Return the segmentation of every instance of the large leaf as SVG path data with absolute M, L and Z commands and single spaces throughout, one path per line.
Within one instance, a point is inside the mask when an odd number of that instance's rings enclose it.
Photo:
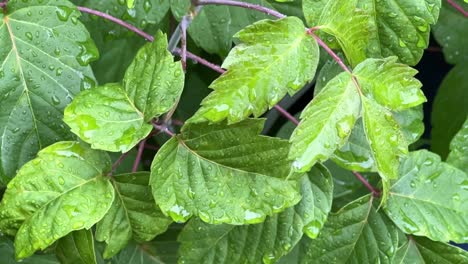
M 369 195 L 357 200 L 347 205 L 336 213 L 330 215 L 322 231 L 317 239 L 308 243 L 307 247 L 301 247 L 300 257 L 301 261 L 298 263 L 391 263 L 397 247 L 398 241 L 398 230 L 382 212 L 377 210 L 373 204 L 373 198 Z
M 403 264 L 415 264 L 436 263 L 445 264 L 468 263 L 468 252 L 455 246 L 439 242 L 435 242 L 423 237 L 418 237 L 412 236 L 398 250 L 395 257 L 394 263 Z
M 446 158 L 449 152 L 449 146 L 450 142 L 454 136 L 461 128 L 468 114 L 468 76 L 466 73 L 468 63 L 462 63 L 455 66 L 446 76 L 439 89 L 434 101 L 432 108 L 431 125 L 432 123 L 431 138 L 431 150 L 437 153 L 444 159 Z
M 172 221 L 162 214 L 153 199 L 150 188 L 148 185 L 150 174 L 146 172 L 140 172 L 138 173 L 125 174 L 113 176 L 113 183 L 115 190 L 116 196 L 111 208 L 102 220 L 97 224 L 96 235 L 97 240 L 106 242 L 107 246 L 103 254 L 104 258 L 110 258 L 127 245 L 131 238 L 138 241 L 151 241 L 155 236 L 164 232 Z
M 106 153 L 89 149 L 86 145 L 75 142 L 59 142 L 40 151 L 37 158 L 24 165 L 13 180 L 9 184 L 0 206 L 1 217 L 0 222 L 0 230 L 11 235 L 16 235 L 15 246 L 17 258 L 24 258 L 29 256 L 39 249 L 45 249 L 58 239 L 75 230 L 88 229 L 101 219 L 109 209 L 114 198 L 114 192 L 109 181 L 102 176 L 110 167 L 110 159 Z
M 394 110 L 404 110 L 421 104 L 427 100 L 420 88 L 422 85 L 414 76 L 418 71 L 403 64 L 397 63 L 397 57 L 390 57 L 385 59 L 368 59 L 361 63 L 353 70 L 353 74 L 358 79 L 360 87 L 365 95 L 373 99 L 380 104 Z
M 442 1 L 442 6 L 437 24 L 434 26 L 433 31 L 434 36 L 437 41 L 443 48 L 444 57 L 448 63 L 455 64 L 465 62 L 468 60 L 468 39 L 466 36 L 466 32 L 468 32 L 468 21 L 464 15 L 460 11 L 455 9 L 448 1 Z M 467 11 L 468 9 L 466 3 L 462 0 L 452 0 Z
M 290 172 L 291 163 L 286 159 L 289 146 L 288 141 L 257 135 L 262 131 L 263 120 L 249 120 L 230 126 L 223 124 L 214 125 L 198 124 L 184 127 L 182 135 L 172 138 L 158 152 L 151 167 L 151 177 L 150 181 L 155 199 L 163 212 L 178 222 L 185 222 L 193 215 L 200 217 L 204 222 L 213 223 L 245 224 L 262 222 L 269 215 L 280 212 L 289 207 L 299 202 L 300 198 L 295 181 L 286 180 Z
M 447 164 L 440 161 L 440 157 L 426 150 L 422 150 L 410 153 L 409 157 L 402 162 L 400 169 L 400 178 L 392 184 L 385 209 L 391 219 L 406 233 L 425 236 L 436 241 L 445 241 L 466 242 L 468 238 L 468 178 L 467 174 Z
M 62 264 L 97 264 L 96 259 L 94 245 L 94 240 L 93 235 L 91 230 L 82 229 L 82 230 L 75 231 L 60 239 L 57 244 L 56 251 L 57 257 Z
M 186 226 L 179 237 L 181 248 L 179 252 L 181 262 L 190 263 L 234 263 L 273 263 L 282 256 L 288 253 L 303 236 L 303 230 L 313 236 L 317 236 L 326 219 L 331 206 L 333 182 L 329 173 L 323 166 L 318 166 L 302 179 L 301 191 L 302 199 L 300 203 L 280 213 L 266 218 L 262 224 L 238 226 L 224 224 L 220 225 L 210 225 L 194 219 Z
M 133 62 L 129 67 L 125 75 L 123 82 L 123 88 L 127 93 L 129 98 L 134 104 L 136 108 L 143 113 L 146 122 L 165 113 L 171 109 L 181 95 L 184 85 L 184 77 L 181 62 L 174 62 L 174 58 L 171 53 L 167 50 L 167 37 L 160 30 L 155 36 L 155 41 L 147 44 L 140 49 Z
M 107 85 L 96 87 L 92 89 L 81 92 L 65 110 L 65 115 L 64 120 L 70 126 L 72 131 L 79 136 L 83 140 L 91 144 L 93 148 L 117 152 L 126 152 L 131 149 L 150 133 L 153 127 L 145 122 L 145 117 L 143 113 L 139 111 L 123 89 L 120 84 L 107 84 Z
M 318 46 L 314 39 L 306 34 L 302 21 L 294 17 L 289 17 L 275 21 L 264 20 L 247 27 L 235 35 L 241 42 L 230 53 L 222 66 L 229 70 L 212 83 L 210 87 L 215 91 L 202 101 L 202 106 L 192 120 L 197 121 L 209 120 L 213 123 L 227 118 L 231 124 L 246 119 L 249 115 L 260 116 L 268 109 L 272 107 L 284 97 L 288 91 L 291 95 L 301 88 L 314 77 L 319 55 Z
M 316 162 L 327 160 L 334 151 L 342 146 L 346 141 L 351 132 L 360 111 L 360 100 L 357 88 L 350 74 L 345 72 L 340 74 L 330 81 L 326 86 L 311 102 L 304 110 L 301 115 L 301 122 L 294 132 L 290 139 L 292 143 L 289 158 L 294 160 L 293 166 L 297 171 L 304 172 L 310 169 Z
M 159 257 L 154 255 L 150 253 L 146 247 L 148 245 L 140 245 L 135 243 L 131 243 L 126 247 L 118 254 L 108 261 L 109 264 L 166 264 L 167 262 L 162 261 Z
M 406 155 L 408 151 L 406 140 L 399 126 L 391 112 L 371 99 L 362 96 L 363 118 L 364 130 L 370 146 L 374 162 L 375 161 L 377 169 L 384 182 L 384 192 L 387 192 L 388 180 L 398 178 L 398 170 L 400 162 L 400 158 Z
M 85 28 L 77 19 L 80 14 L 71 3 L 65 0 L 56 1 L 8 1 L 7 6 L 0 15 L 0 94 L 0 182 L 7 183 L 14 175 L 17 169 L 36 155 L 37 151 L 59 140 L 71 139 L 71 135 L 62 121 L 63 109 L 80 90 L 92 87 L 95 82 L 89 63 L 98 57 L 97 51 Z
M 468 117 L 463 126 L 459 132 L 455 136 L 452 140 L 450 144 L 450 149 L 451 151 L 447 159 L 447 162 L 458 168 L 468 174 Z
M 2 264 L 16 264 L 20 263 L 16 261 L 15 258 L 13 241 L 11 241 L 6 237 L 0 234 L 0 253 Z M 34 255 L 28 258 L 21 261 L 20 264 L 58 264 L 60 263 L 53 254 L 46 254 L 42 255 Z

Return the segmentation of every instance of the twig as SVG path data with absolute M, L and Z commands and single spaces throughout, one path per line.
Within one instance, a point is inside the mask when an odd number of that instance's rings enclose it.
M 321 47 L 338 63 L 343 70 L 349 73 L 352 73 L 350 69 L 346 66 L 339 56 L 325 43 L 316 35 L 312 32 L 315 30 L 310 29 L 306 31 L 308 32 L 307 33 L 314 38 Z
M 455 2 L 452 0 L 447 0 L 447 1 L 449 4 L 463 15 L 466 17 L 468 17 L 468 12 L 466 11 L 460 6 Z
M 165 133 L 171 137 L 174 137 L 175 135 L 174 133 L 169 130 L 167 126 L 158 124 L 156 122 L 152 122 L 153 126 L 155 129 Z
M 147 138 L 146 138 L 140 142 L 139 145 L 138 151 L 132 168 L 132 172 L 136 172 L 138 169 L 139 164 L 140 164 L 143 152 L 144 149 L 146 144 Z
M 126 157 L 128 156 L 129 152 L 125 152 L 127 153 L 124 153 L 116 160 L 112 166 L 111 170 L 108 174 L 108 176 L 112 176 L 115 171 L 117 168 Z
M 352 172 L 361 183 L 366 186 L 366 188 L 370 190 L 374 197 L 380 197 L 381 194 L 380 191 L 375 188 L 360 174 L 358 172 L 352 171 Z
M 296 126 L 299 125 L 299 121 L 292 115 L 279 105 L 275 105 L 274 108 L 279 112 L 286 118 L 296 125 Z
M 79 6 L 77 6 L 77 9 L 82 12 L 88 13 L 96 16 L 101 17 L 113 22 L 130 30 L 134 32 L 148 40 L 148 41 L 153 42 L 154 40 L 153 36 L 137 28 L 136 27 L 121 20 L 105 13 L 85 7 Z
M 258 5 L 249 3 L 236 1 L 228 0 L 200 0 L 195 2 L 198 5 L 225 5 L 234 6 L 255 10 L 278 18 L 282 18 L 286 17 L 285 15 L 280 13 L 275 10 L 270 9 L 263 6 Z

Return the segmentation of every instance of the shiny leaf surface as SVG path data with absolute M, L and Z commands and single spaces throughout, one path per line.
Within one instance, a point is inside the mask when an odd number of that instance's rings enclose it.
M 94 240 L 93 235 L 91 230 L 82 229 L 82 230 L 75 231 L 60 239 L 57 244 L 56 251 L 57 257 L 62 264 L 97 264 L 96 259 L 94 245 Z

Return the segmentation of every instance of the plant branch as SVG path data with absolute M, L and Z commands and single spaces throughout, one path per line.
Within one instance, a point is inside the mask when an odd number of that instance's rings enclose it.
M 366 188 L 370 190 L 374 197 L 380 197 L 381 194 L 379 190 L 378 190 L 374 187 L 360 174 L 358 172 L 352 171 L 352 172 L 355 176 Z
M 111 170 L 108 174 L 108 176 L 112 176 L 115 171 L 117 168 L 126 157 L 128 156 L 129 152 L 125 152 L 127 153 L 124 153 L 116 160 L 112 166 Z
M 139 143 L 139 146 L 136 158 L 135 159 L 132 169 L 132 172 L 136 172 L 141 161 L 142 155 L 145 148 L 146 142 L 148 138 L 148 137 L 144 139 Z
M 95 10 L 86 7 L 78 6 L 77 5 L 77 9 L 82 12 L 90 14 L 106 19 L 115 23 L 130 30 L 143 37 L 149 41 L 151 42 L 154 41 L 154 37 L 149 34 L 141 30 L 134 26 L 123 21 L 108 14 Z
M 152 124 L 155 129 L 161 132 L 163 132 L 167 134 L 168 136 L 173 137 L 176 135 L 171 131 L 169 129 L 166 125 L 162 125 L 158 124 L 155 122 L 152 123 Z
M 447 0 L 447 1 L 449 4 L 463 15 L 466 17 L 468 17 L 468 11 L 466 11 L 459 5 L 454 1 L 452 0 Z
M 228 0 L 198 0 L 200 1 L 195 1 L 196 5 L 225 5 L 241 7 L 243 8 L 255 10 L 275 17 L 280 19 L 286 17 L 285 15 L 280 13 L 275 10 L 267 8 L 263 6 L 249 3 L 236 1 Z

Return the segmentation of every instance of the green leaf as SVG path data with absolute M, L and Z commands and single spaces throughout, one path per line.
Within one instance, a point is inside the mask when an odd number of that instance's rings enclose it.
M 276 21 L 264 20 L 247 27 L 235 35 L 242 42 L 232 49 L 222 66 L 229 70 L 216 80 L 209 87 L 215 90 L 203 101 L 200 109 L 191 120 L 197 122 L 205 120 L 217 122 L 227 118 L 230 124 L 246 119 L 251 114 L 257 117 L 280 101 L 288 93 L 293 94 L 314 78 L 318 62 L 319 53 L 318 46 L 315 40 L 306 34 L 302 21 L 294 17 L 288 17 Z
M 402 63 L 410 65 L 416 65 L 420 60 L 423 54 L 424 50 L 429 44 L 430 28 L 437 20 L 441 4 L 441 0 L 414 0 L 410 1 L 404 0 L 383 0 L 379 1 L 371 0 L 359 0 L 359 7 L 364 9 L 369 16 L 368 29 L 371 33 L 368 47 L 360 47 L 367 50 L 368 57 L 383 58 L 390 56 L 397 56 Z
M 292 135 L 290 140 L 292 144 L 289 156 L 294 161 L 293 165 L 295 170 L 302 172 L 308 171 L 316 162 L 326 160 L 332 155 L 334 151 L 342 146 L 346 141 L 359 115 L 360 109 L 360 101 L 357 89 L 349 73 L 343 72 L 329 82 L 326 86 L 311 102 L 304 110 L 301 115 L 301 122 Z
M 397 247 L 398 239 L 398 230 L 383 213 L 378 211 L 373 204 L 373 198 L 369 195 L 361 198 L 347 205 L 337 212 L 330 214 L 328 219 L 322 231 L 317 239 L 309 243 L 308 247 L 302 247 L 301 260 L 299 263 L 393 263 L 392 259 Z
M 436 241 L 447 241 L 464 242 L 468 241 L 468 192 L 468 178 L 467 174 L 441 161 L 439 156 L 426 150 L 422 150 L 410 153 L 409 157 L 402 162 L 400 169 L 400 178 L 392 184 L 385 210 L 398 227 L 408 234 L 425 236 Z
M 165 232 L 172 221 L 163 215 L 157 206 L 153 199 L 150 188 L 148 185 L 150 174 L 146 172 L 140 172 L 138 173 L 132 173 L 113 176 L 113 183 L 116 195 L 111 208 L 97 225 L 96 234 L 96 240 L 101 241 L 105 241 L 107 245 L 103 255 L 106 258 L 110 258 L 127 245 L 131 238 L 138 241 L 150 241 L 157 235 Z
M 360 97 L 362 98 L 364 130 L 370 146 L 373 158 L 375 162 L 378 171 L 383 180 L 384 186 L 384 191 L 386 193 L 388 180 L 398 178 L 398 170 L 400 162 L 400 158 L 404 156 L 408 153 L 406 140 L 401 130 L 399 125 L 390 111 L 372 100 L 365 97 Z
M 394 110 L 404 110 L 421 104 L 427 100 L 421 90 L 422 85 L 414 76 L 418 71 L 403 64 L 397 63 L 397 57 L 390 57 L 383 59 L 368 59 L 361 63 L 353 70 L 353 74 L 358 80 L 363 93 L 369 98 L 371 98 L 380 104 Z
M 57 257 L 60 261 L 60 263 L 65 264 L 69 263 L 72 264 L 97 264 L 96 259 L 94 247 L 94 242 L 93 235 L 91 230 L 82 229 L 82 230 L 75 231 L 60 239 L 57 244 L 56 251 Z
M 125 75 L 123 82 L 123 88 L 128 95 L 129 99 L 143 115 L 146 122 L 167 112 L 172 108 L 181 95 L 184 85 L 184 73 L 180 62 L 174 62 L 174 58 L 171 53 L 167 50 L 167 35 L 159 31 L 155 36 L 155 41 L 142 47 L 129 67 Z
M 152 164 L 150 184 L 152 188 L 154 197 L 163 212 L 173 218 L 177 222 L 185 222 L 193 215 L 200 217 L 203 221 L 216 224 L 225 223 L 236 225 L 261 222 L 268 216 L 282 211 L 288 207 L 295 205 L 300 199 L 296 182 L 286 180 L 290 173 L 291 163 L 286 159 L 289 146 L 288 141 L 257 135 L 262 131 L 263 120 L 250 119 L 243 122 L 230 126 L 223 124 L 214 125 L 198 124 L 186 125 L 183 129 L 183 134 L 168 141 L 158 152 Z
M 165 264 L 166 262 L 161 261 L 160 258 L 149 253 L 145 246 L 147 245 L 139 245 L 135 243 L 131 243 L 126 247 L 118 254 L 112 258 L 109 262 L 111 264 Z
M 403 246 L 398 249 L 395 258 L 394 263 L 405 264 L 415 264 L 436 263 L 445 264 L 468 263 L 468 255 L 467 251 L 451 245 L 439 242 L 435 242 L 423 237 L 416 237 L 412 236 Z
M 447 163 L 448 163 L 458 168 L 468 174 L 468 117 L 462 128 L 455 136 L 452 140 L 450 146 L 451 151 L 447 159 Z
M 301 189 L 302 199 L 300 203 L 280 213 L 266 218 L 262 224 L 238 226 L 224 224 L 220 225 L 210 225 L 196 219 L 191 220 L 186 226 L 179 237 L 181 243 L 180 256 L 180 262 L 191 263 L 263 263 L 273 263 L 282 256 L 288 253 L 303 236 L 303 230 L 312 236 L 317 236 L 326 219 L 331 206 L 333 183 L 331 176 L 327 170 L 320 165 L 314 168 L 308 175 L 303 177 L 301 183 Z
M 431 122 L 432 126 L 431 135 L 431 150 L 440 155 L 444 159 L 446 158 L 449 152 L 449 146 L 450 142 L 455 135 L 461 128 L 468 114 L 468 105 L 466 102 L 466 98 L 468 98 L 468 76 L 465 71 L 468 67 L 468 63 L 463 63 L 455 66 L 446 76 L 442 83 L 434 100 L 432 108 Z
M 466 62 L 468 59 L 468 38 L 466 38 L 466 32 L 468 32 L 468 21 L 464 15 L 448 3 L 448 1 L 442 1 L 442 6 L 437 24 L 433 28 L 433 34 L 438 43 L 442 46 L 445 59 L 448 63 L 454 64 Z M 467 11 L 466 0 L 464 5 L 462 0 L 452 0 Z
M 127 6 L 129 9 L 134 8 L 135 4 L 135 0 L 126 0 Z
M 88 229 L 101 219 L 109 209 L 114 198 L 114 192 L 109 181 L 101 175 L 110 170 L 110 159 L 106 153 L 90 149 L 85 145 L 75 142 L 59 142 L 40 151 L 37 158 L 24 165 L 19 171 L 17 175 L 9 184 L 0 206 L 1 217 L 0 222 L 0 230 L 7 234 L 16 235 L 15 242 L 16 255 L 18 259 L 25 258 L 33 254 L 37 249 L 45 249 L 58 239 L 75 230 Z
M 365 48 L 368 43 L 370 35 L 368 28 L 369 15 L 357 8 L 358 0 L 351 0 L 347 1 L 335 0 L 326 1 L 304 0 L 303 8 L 305 17 L 310 27 L 320 27 L 319 36 L 324 39 L 329 41 L 332 46 L 339 44 L 351 65 L 356 65 L 365 60 L 366 56 Z M 335 37 L 336 41 L 332 38 L 322 32 L 329 34 Z M 323 9 L 318 9 L 321 5 Z
M 122 88 L 120 84 L 106 84 L 108 85 L 98 87 L 81 92 L 65 110 L 65 114 L 64 121 L 70 126 L 72 131 L 80 137 L 83 141 L 90 143 L 93 148 L 117 152 L 126 152 L 131 149 L 150 133 L 152 129 L 152 125 L 146 123 L 143 113 L 138 110 L 126 93 Z
M 14 252 L 14 248 L 13 241 L 11 241 L 0 233 L 0 253 L 2 264 L 19 264 L 17 263 L 26 264 L 58 264 L 60 263 L 53 254 L 35 255 L 32 256 L 19 262 L 15 260 Z
M 0 38 L 3 42 L 0 46 L 0 96 L 1 100 L 0 117 L 0 149 L 0 182 L 7 183 L 22 165 L 33 158 L 39 150 L 57 141 L 71 139 L 72 135 L 62 121 L 63 109 L 80 90 L 92 87 L 95 83 L 92 71 L 88 64 L 98 57 L 98 53 L 84 26 L 76 20 L 80 14 L 70 2 L 63 0 L 58 0 L 53 2 L 35 1 L 30 2 L 18 1 L 9 1 L 7 7 L 0 15 Z

